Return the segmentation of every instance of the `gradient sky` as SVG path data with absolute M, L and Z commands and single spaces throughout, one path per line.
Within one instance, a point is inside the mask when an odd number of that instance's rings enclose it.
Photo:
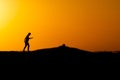
M 30 42 L 31 46 L 31 50 L 33 50 L 45 48 L 49 48 L 59 46 L 64 43 L 69 46 L 91 51 L 107 51 L 113 51 L 120 50 L 120 0 L 0 0 L 0 50 L 22 50 L 24 46 L 24 39 L 28 32 L 32 33 L 31 37 L 35 37 Z

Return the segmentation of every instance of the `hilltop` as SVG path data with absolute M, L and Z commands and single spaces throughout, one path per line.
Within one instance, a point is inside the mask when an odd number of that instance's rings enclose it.
M 115 54 L 111 52 L 92 52 L 84 50 L 76 49 L 78 48 L 69 47 L 65 45 L 60 45 L 62 46 L 55 47 L 53 48 L 41 49 L 29 52 L 28 54 L 28 52 L 24 52 L 10 51 L 9 52 L 5 51 L 1 51 L 0 54 L 0 63 L 3 64 L 64 64 L 62 65 L 71 64 L 112 64 L 119 63 L 120 61 L 120 54 L 118 53 Z

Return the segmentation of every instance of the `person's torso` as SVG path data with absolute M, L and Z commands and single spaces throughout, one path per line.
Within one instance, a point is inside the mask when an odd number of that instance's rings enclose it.
M 30 41 L 29 40 L 29 36 L 26 36 L 25 41 L 26 42 Z

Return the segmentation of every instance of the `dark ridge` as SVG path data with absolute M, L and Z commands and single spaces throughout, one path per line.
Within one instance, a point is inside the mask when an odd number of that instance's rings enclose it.
M 76 56 L 83 55 L 90 53 L 93 53 L 89 51 L 81 50 L 79 49 L 66 46 L 60 46 L 58 47 L 50 48 L 37 50 L 31 52 L 35 53 L 40 54 L 43 52 L 43 55 L 47 55 L 51 56 L 49 55 L 53 56 L 51 55 L 56 56 L 54 55 L 59 56 L 61 55 L 64 56 L 62 55 L 71 56 L 69 55 L 74 56 L 72 55 Z
M 115 53 L 111 52 L 92 52 L 84 50 L 76 49 L 78 48 L 69 47 L 63 44 L 62 46 L 52 48 L 42 49 L 37 50 L 29 52 L 30 53 L 26 52 L 10 51 L 1 51 L 0 54 L 0 64 L 56 64 L 60 65 L 63 64 L 61 65 L 72 64 L 80 64 L 78 65 L 85 64 L 90 64 L 88 65 L 95 64 L 119 64 L 120 62 L 120 56 L 119 52 Z

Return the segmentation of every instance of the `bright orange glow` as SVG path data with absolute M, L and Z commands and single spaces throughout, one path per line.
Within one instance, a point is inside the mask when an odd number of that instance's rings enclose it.
M 24 39 L 28 32 L 30 32 L 33 34 L 30 36 L 35 37 L 30 41 L 31 45 L 31 50 L 34 50 L 44 48 L 55 47 L 60 45 L 64 43 L 69 46 L 70 46 L 86 50 L 94 51 L 103 50 L 120 50 L 120 1 L 118 0 L 0 0 L 0 50 L 22 50 L 24 46 Z
M 18 7 L 17 5 L 18 5 L 16 1 L 14 0 L 15 1 L 11 0 L 0 0 L 0 29 L 2 27 L 10 20 L 14 17 Z

